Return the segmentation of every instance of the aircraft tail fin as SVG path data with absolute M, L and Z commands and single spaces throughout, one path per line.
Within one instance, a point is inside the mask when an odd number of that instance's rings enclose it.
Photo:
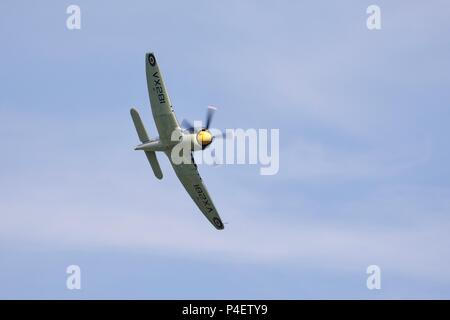
M 146 143 L 150 141 L 144 125 L 137 110 L 133 108 L 130 111 L 131 116 L 138 135 L 139 139 L 142 143 Z M 156 155 L 155 151 L 145 151 L 146 156 L 150 164 L 155 175 L 157 179 L 162 179 L 163 175 L 158 161 Z

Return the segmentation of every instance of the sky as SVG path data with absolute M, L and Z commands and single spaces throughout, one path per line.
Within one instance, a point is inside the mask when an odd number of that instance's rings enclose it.
M 450 4 L 446 1 L 277 1 L 132 1 L 46 1 L 32 2 L 4 0 L 0 4 L 0 299 L 450 299 L 450 142 L 450 59 Z M 216 231 L 197 209 L 177 179 L 166 157 L 159 156 L 164 179 L 156 180 L 144 155 L 132 149 L 139 143 L 128 110 L 138 108 L 151 136 L 157 136 L 149 105 L 144 66 L 145 52 L 155 52 L 178 119 L 203 120 L 207 104 L 219 106 L 212 124 L 218 128 L 280 129 L 280 167 L 277 175 L 261 176 L 258 165 L 199 165 L 199 170 L 225 224 L 225 231 Z M 68 30 L 66 8 L 73 3 L 81 8 L 81 30 Z M 381 8 L 381 30 L 368 30 L 366 8 L 373 3 Z M 67 290 L 67 266 L 78 265 L 81 270 L 81 290 Z M 381 290 L 368 290 L 366 268 L 376 264 L 381 269 Z

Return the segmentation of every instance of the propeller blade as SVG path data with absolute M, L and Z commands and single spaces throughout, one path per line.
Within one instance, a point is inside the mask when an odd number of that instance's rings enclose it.
M 195 129 L 192 123 L 189 121 L 185 119 L 184 118 L 181 124 L 181 127 L 185 130 L 191 133 L 192 133 L 196 130 Z
M 211 121 L 215 112 L 217 109 L 216 107 L 212 106 L 208 106 L 206 118 L 206 123 L 205 121 L 206 127 L 206 129 L 209 129 Z
M 224 132 L 217 134 L 212 137 L 217 138 L 221 138 L 225 139 L 232 138 L 233 135 L 231 134 L 227 134 L 227 133 L 225 130 Z

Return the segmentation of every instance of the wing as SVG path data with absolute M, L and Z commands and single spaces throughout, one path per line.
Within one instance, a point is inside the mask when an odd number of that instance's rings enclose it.
M 147 84 L 151 106 L 154 119 L 161 141 L 166 142 L 170 141 L 172 132 L 179 127 L 179 125 L 174 113 L 160 70 L 155 57 L 153 53 L 147 53 L 145 57 L 146 70 Z
M 198 172 L 197 167 L 192 156 L 192 164 L 174 164 L 171 159 L 169 152 L 167 154 L 177 176 L 190 196 L 207 219 L 213 224 L 215 228 L 220 230 L 224 229 L 224 225 L 202 180 Z

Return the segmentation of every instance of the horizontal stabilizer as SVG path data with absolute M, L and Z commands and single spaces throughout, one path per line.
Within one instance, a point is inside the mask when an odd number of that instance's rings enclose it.
M 130 111 L 131 116 L 141 143 L 146 143 L 150 141 L 147 133 L 143 123 L 137 110 L 133 108 Z M 162 179 L 163 175 L 158 161 L 156 155 L 155 151 L 145 151 L 146 156 L 151 166 L 155 176 L 159 179 Z
M 163 176 L 159 163 L 157 159 L 156 154 L 154 151 L 146 151 L 145 153 L 150 164 L 155 175 L 158 179 L 162 179 L 163 177 Z
M 148 142 L 149 140 L 146 130 L 138 112 L 136 109 L 132 108 L 130 111 L 131 116 L 133 121 L 138 135 L 141 142 L 144 143 Z

